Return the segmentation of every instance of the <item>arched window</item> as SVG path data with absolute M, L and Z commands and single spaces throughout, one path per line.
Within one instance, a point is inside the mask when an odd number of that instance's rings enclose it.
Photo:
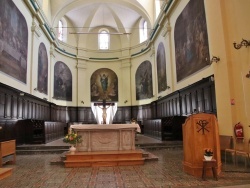
M 59 20 L 58 27 L 58 39 L 61 41 L 63 41 L 63 24 L 62 20 Z
M 143 41 L 147 40 L 147 36 L 148 38 L 147 33 L 148 33 L 147 26 L 147 21 L 143 20 L 142 20 L 141 24 L 139 25 L 141 25 L 140 34 L 140 43 L 145 42 Z
M 57 38 L 61 41 L 66 42 L 67 40 L 67 20 L 66 22 L 65 18 L 62 17 L 58 22 Z
M 110 37 L 109 33 L 108 31 L 103 29 L 103 31 L 102 29 L 99 33 L 99 49 L 101 50 L 105 50 L 109 49 Z
M 155 3 L 155 18 L 156 20 L 161 10 L 161 5 L 160 0 L 156 0 Z

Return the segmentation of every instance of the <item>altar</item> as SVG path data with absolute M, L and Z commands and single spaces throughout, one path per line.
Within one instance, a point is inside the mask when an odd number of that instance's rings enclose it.
M 141 132 L 140 128 L 138 124 L 107 124 L 103 125 L 91 124 L 78 124 L 74 125 L 71 125 L 71 129 L 75 132 L 82 137 L 82 142 L 76 144 L 77 151 L 89 151 L 87 152 L 94 151 L 118 151 L 131 150 L 135 150 L 135 136 L 136 132 Z
M 71 131 L 75 132 L 82 137 L 82 143 L 77 143 L 76 148 L 77 148 L 76 152 L 69 152 L 65 155 L 67 159 L 64 161 L 65 167 L 82 167 L 105 166 L 116 166 L 139 165 L 143 165 L 145 160 L 143 156 L 142 150 L 135 150 L 135 137 L 136 131 L 140 133 L 140 128 L 138 124 L 105 124 L 101 125 L 93 124 L 76 124 L 71 126 Z

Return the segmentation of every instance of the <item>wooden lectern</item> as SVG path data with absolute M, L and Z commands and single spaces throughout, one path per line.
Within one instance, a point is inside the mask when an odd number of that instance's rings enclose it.
M 185 122 L 182 126 L 183 132 L 183 153 L 184 157 L 183 162 L 183 171 L 191 175 L 198 177 L 202 176 L 203 163 L 204 155 L 204 148 L 211 148 L 213 151 L 213 157 L 216 161 L 216 170 L 217 174 L 220 174 L 222 165 L 221 162 L 220 146 L 219 137 L 218 124 L 217 119 L 214 114 L 198 113 L 188 117 Z M 212 173 L 210 171 L 206 171 L 208 176 L 212 176 Z

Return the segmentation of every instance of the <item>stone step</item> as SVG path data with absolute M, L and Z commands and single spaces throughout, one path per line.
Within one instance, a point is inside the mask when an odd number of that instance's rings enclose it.
M 66 160 L 66 156 L 65 155 L 69 152 L 67 151 L 64 152 L 60 155 L 56 157 L 52 160 L 50 162 L 51 165 L 64 165 L 64 161 Z M 158 157 L 149 152 L 146 151 L 141 149 L 142 153 L 142 158 L 146 159 L 144 160 L 147 161 L 158 161 Z
M 64 161 L 65 167 L 71 167 L 69 168 L 76 167 L 96 167 L 113 166 L 122 166 L 139 165 L 143 165 L 144 163 L 144 158 L 138 159 L 130 158 L 132 159 L 107 159 L 99 160 L 95 159 L 83 161 L 75 161 L 77 160 L 69 161 Z
M 66 155 L 66 160 L 64 160 L 65 167 L 84 167 L 105 166 L 113 166 L 134 165 L 143 165 L 145 160 L 142 156 L 142 151 L 140 150 L 125 150 L 115 151 L 111 150 L 113 151 L 95 151 L 89 152 L 85 151 L 75 152 L 68 152 L 64 155 Z
M 16 154 L 19 155 L 26 155 L 41 154 L 59 154 L 63 152 L 68 151 L 68 149 L 43 149 L 35 150 L 28 149 L 24 150 L 16 150 Z

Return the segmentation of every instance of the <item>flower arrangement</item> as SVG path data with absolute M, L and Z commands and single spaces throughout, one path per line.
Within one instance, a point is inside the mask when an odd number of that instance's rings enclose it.
M 71 133 L 71 131 L 64 137 L 63 142 L 75 145 L 77 143 L 81 143 L 82 141 L 81 136 L 76 133 L 72 131 Z
M 204 156 L 213 156 L 213 150 L 210 148 L 205 148 L 204 151 Z

